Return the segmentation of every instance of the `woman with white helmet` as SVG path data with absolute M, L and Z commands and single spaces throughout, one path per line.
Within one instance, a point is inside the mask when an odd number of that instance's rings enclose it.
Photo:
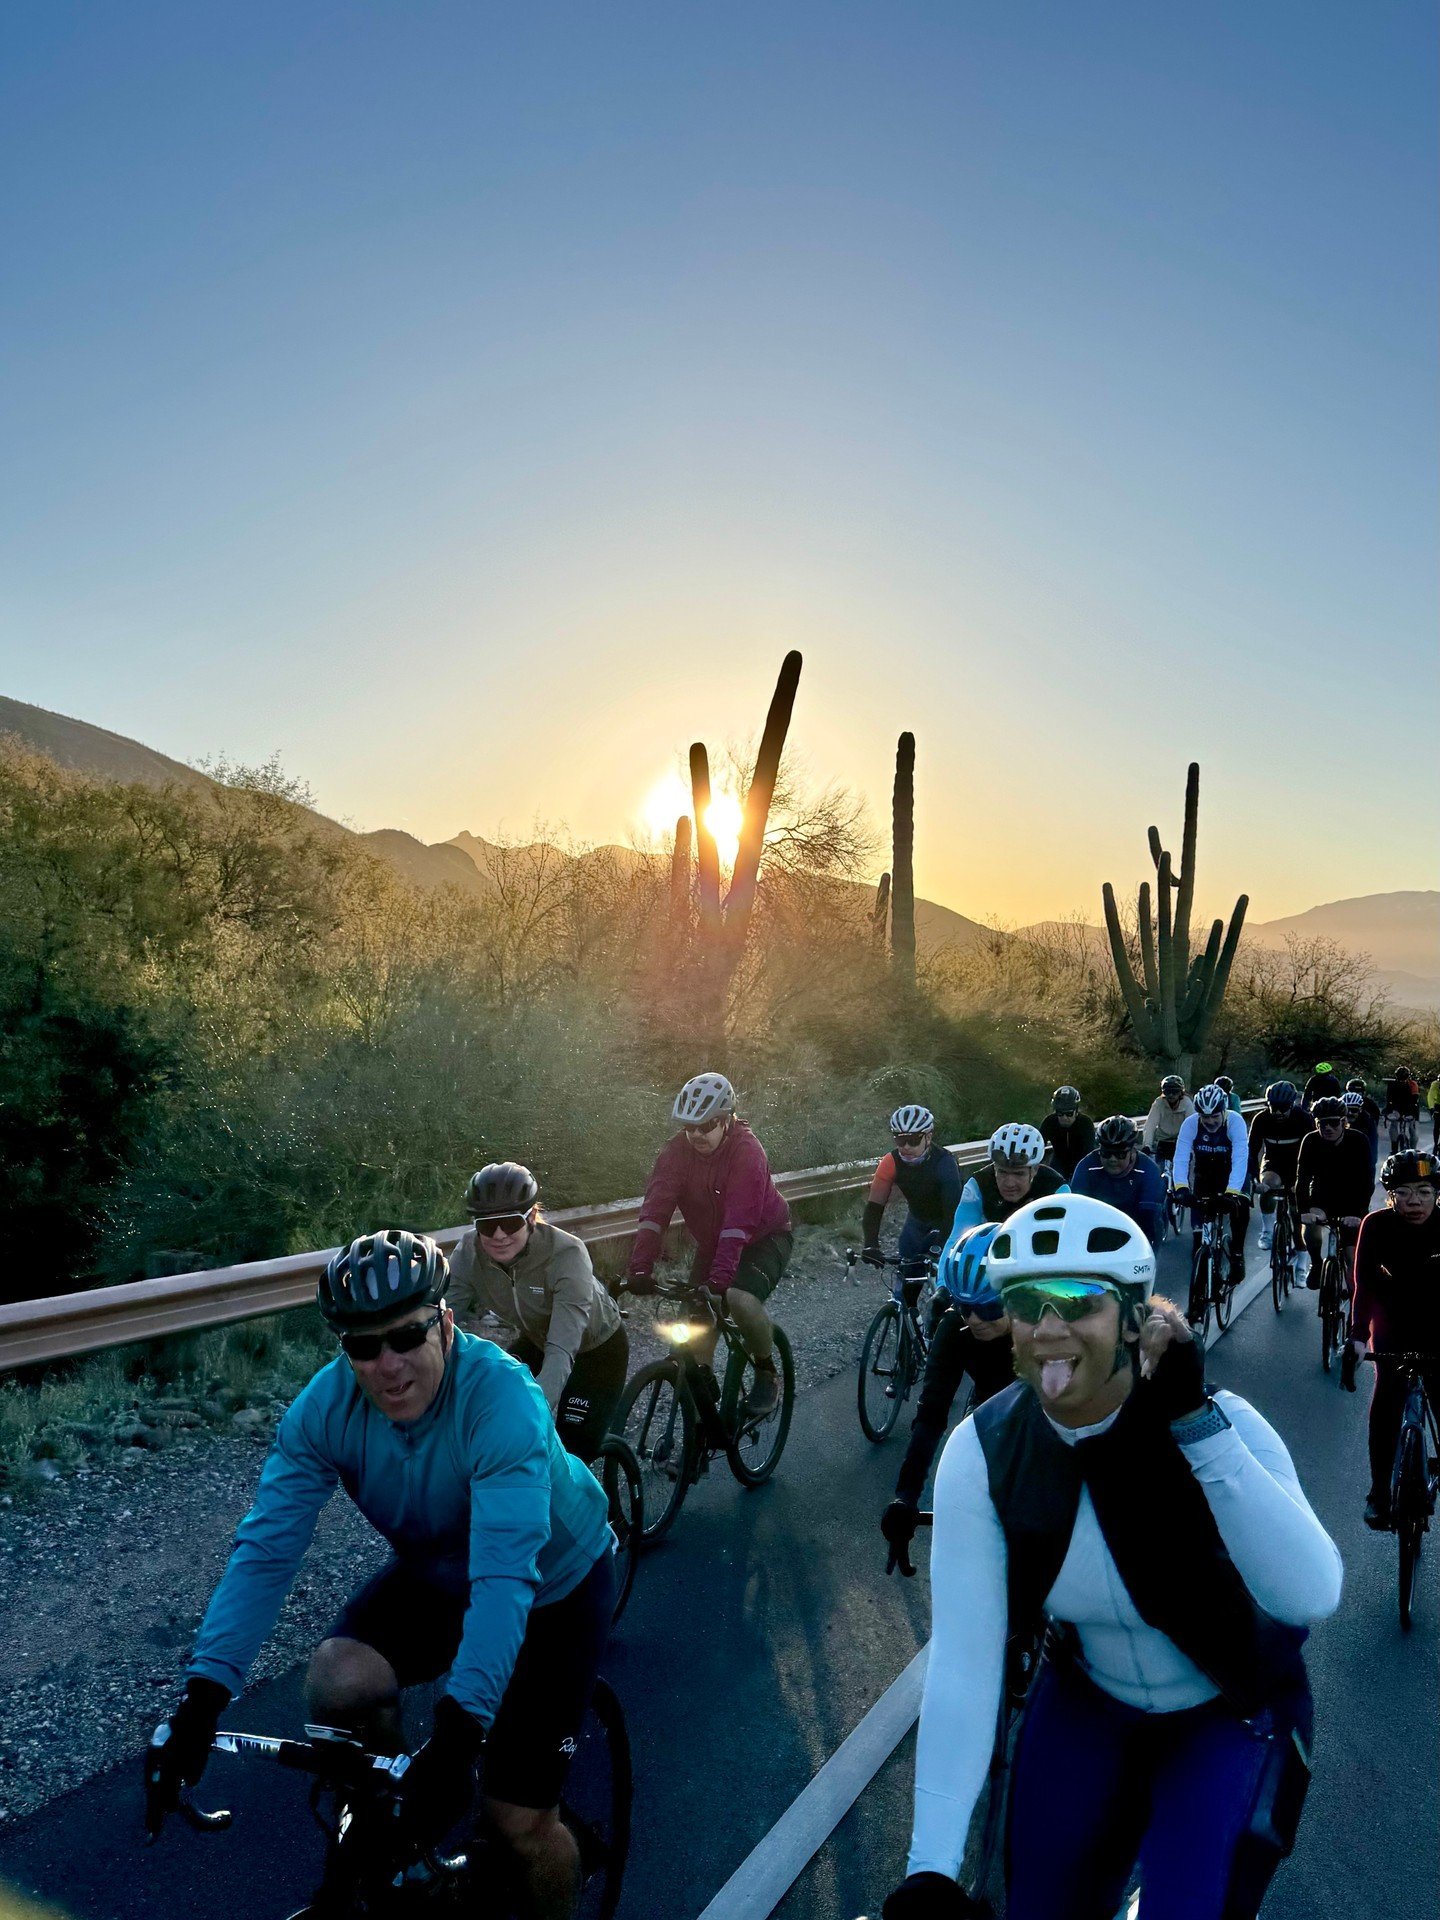
M 794 1243 L 789 1207 L 773 1181 L 763 1147 L 749 1127 L 735 1115 L 735 1092 L 727 1077 L 711 1070 L 691 1078 L 677 1095 L 671 1111 L 679 1130 L 660 1151 L 645 1190 L 628 1276 L 630 1291 L 641 1295 L 655 1291 L 651 1273 L 677 1208 L 696 1244 L 690 1282 L 724 1295 L 726 1307 L 755 1366 L 747 1411 L 766 1417 L 780 1405 L 780 1386 L 774 1355 L 772 1324 L 763 1304 L 783 1274 Z M 708 1361 L 712 1344 L 704 1343 L 696 1349 Z
M 1239 1920 L 1254 1913 L 1278 1861 L 1292 1844 L 1307 1779 L 1311 1708 L 1301 1649 L 1309 1624 L 1335 1610 L 1342 1586 L 1339 1554 L 1308 1505 L 1280 1436 L 1239 1396 L 1206 1391 L 1203 1354 L 1177 1308 L 1153 1295 L 1154 1253 L 1133 1220 L 1103 1202 L 1068 1194 L 1027 1204 L 1000 1229 L 986 1255 L 987 1276 L 1009 1314 L 1018 1379 L 951 1434 L 936 1478 L 931 1569 L 934 1621 L 917 1748 L 915 1812 L 908 1876 L 884 1904 L 885 1920 L 967 1920 L 985 1910 L 956 1884 L 971 1815 L 988 1771 L 1008 1637 L 1046 1626 L 1045 1650 L 1014 1752 L 1006 1856 L 1006 1920 L 1110 1920 L 1138 1860 L 1146 1903 L 1171 1920 Z

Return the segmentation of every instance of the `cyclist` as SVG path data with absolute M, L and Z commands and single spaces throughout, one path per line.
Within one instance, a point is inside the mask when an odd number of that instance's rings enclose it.
M 760 1418 L 773 1412 L 781 1400 L 771 1321 L 763 1304 L 783 1274 L 794 1243 L 789 1208 L 773 1182 L 764 1148 L 735 1110 L 735 1093 L 727 1077 L 707 1071 L 684 1083 L 671 1110 L 680 1130 L 660 1151 L 647 1184 L 628 1275 L 631 1292 L 654 1293 L 653 1268 L 677 1207 L 696 1245 L 689 1281 L 719 1293 L 755 1367 L 747 1411 Z M 697 1342 L 696 1351 L 708 1361 L 717 1336 L 713 1331 L 708 1342 Z
M 540 1218 L 537 1181 L 529 1169 L 515 1162 L 499 1162 L 480 1169 L 469 1182 L 465 1203 L 474 1225 L 457 1244 L 451 1259 L 451 1284 L 468 1320 L 490 1312 L 519 1337 L 508 1350 L 537 1377 L 566 1449 L 587 1462 L 596 1458 L 628 1372 L 628 1339 L 617 1308 L 605 1286 L 596 1278 L 585 1242 Z
M 1238 1286 L 1245 1276 L 1244 1243 L 1250 1210 L 1245 1195 L 1248 1135 L 1242 1117 L 1230 1111 L 1223 1091 L 1211 1083 L 1196 1090 L 1195 1111 L 1184 1123 L 1177 1142 L 1174 1163 L 1175 1197 L 1177 1205 L 1191 1207 L 1195 1199 L 1221 1198 L 1229 1217 L 1229 1255 L 1232 1284 Z M 1193 1244 L 1198 1246 L 1201 1228 L 1193 1223 Z
M 1173 1159 L 1175 1147 L 1182 1125 L 1194 1110 L 1193 1101 L 1186 1092 L 1184 1080 L 1178 1075 L 1168 1074 L 1160 1082 L 1160 1094 L 1151 1106 L 1142 1128 L 1142 1147 L 1162 1167 Z
M 1277 1198 L 1282 1188 L 1293 1192 L 1300 1142 L 1314 1128 L 1313 1118 L 1303 1107 L 1297 1090 L 1289 1080 L 1278 1080 L 1265 1088 L 1266 1106 L 1252 1117 L 1249 1132 L 1248 1178 L 1252 1184 L 1258 1180 L 1261 1212 L 1259 1247 L 1267 1250 L 1272 1246 Z
M 1343 1101 L 1329 1095 L 1318 1100 L 1312 1112 L 1317 1128 L 1302 1140 L 1297 1159 L 1296 1198 L 1304 1228 L 1305 1245 L 1311 1261 L 1307 1284 L 1312 1291 L 1320 1288 L 1321 1230 L 1329 1220 L 1339 1225 L 1342 1259 L 1348 1269 L 1350 1253 L 1363 1216 L 1369 1209 L 1374 1186 L 1373 1160 L 1364 1133 L 1347 1128 Z
M 1106 1202 L 1129 1215 L 1153 1244 L 1160 1239 L 1164 1213 L 1165 1195 L 1164 1180 L 1151 1156 L 1139 1152 L 1139 1133 L 1129 1116 L 1116 1114 L 1103 1121 L 1098 1129 L 1096 1149 L 1078 1164 L 1072 1183 L 1073 1192 Z
M 1345 1094 L 1355 1093 L 1360 1096 L 1365 1116 L 1372 1134 L 1378 1137 L 1382 1114 L 1380 1105 L 1369 1094 L 1367 1084 L 1363 1077 L 1356 1076 L 1346 1081 Z
M 1360 1229 L 1353 1266 L 1351 1336 L 1342 1367 L 1342 1385 L 1355 1392 L 1358 1363 L 1368 1344 L 1374 1353 L 1415 1352 L 1440 1356 L 1440 1213 L 1436 1206 L 1438 1171 L 1435 1156 L 1418 1149 L 1389 1155 L 1380 1171 L 1388 1205 L 1366 1215 Z M 1390 1480 L 1405 1398 L 1404 1384 L 1395 1368 L 1377 1366 L 1369 1417 L 1370 1488 L 1363 1515 L 1368 1526 L 1382 1531 L 1390 1526 Z M 1440 1366 L 1427 1370 L 1424 1383 L 1432 1405 L 1440 1409 Z
M 1077 1164 L 1094 1147 L 1096 1131 L 1093 1119 L 1081 1111 L 1081 1094 L 1074 1086 L 1062 1085 L 1052 1093 L 1052 1111 L 1041 1122 L 1040 1131 L 1046 1147 L 1046 1159 L 1068 1183 Z
M 1370 1161 L 1372 1190 L 1378 1163 L 1378 1135 L 1371 1129 L 1363 1098 L 1360 1094 L 1348 1092 L 1341 1097 L 1347 1130 L 1363 1138 Z
M 281 1420 L 253 1502 L 198 1632 L 183 1699 L 155 1735 L 146 1760 L 147 1786 L 169 1804 L 203 1772 L 220 1713 L 237 1692 L 275 1620 L 326 1503 L 338 1482 L 394 1551 L 387 1565 L 356 1591 L 310 1662 L 307 1686 L 310 1719 L 349 1728 L 387 1752 L 400 1752 L 399 1689 L 445 1676 L 431 1735 L 404 1773 L 395 1832 L 397 1847 L 413 1855 L 437 1844 L 468 1811 L 480 1759 L 487 1820 L 515 1852 L 534 1914 L 555 1920 L 574 1914 L 579 1888 L 578 1850 L 556 1810 L 614 1608 L 615 1575 L 604 1493 L 588 1469 L 564 1450 L 537 1382 L 495 1344 L 458 1330 L 446 1302 L 447 1262 L 430 1237 L 385 1229 L 335 1253 L 318 1284 L 316 1304 L 344 1350 L 301 1391 Z
M 866 1199 L 862 1221 L 863 1259 L 872 1265 L 883 1266 L 884 1258 L 878 1242 L 884 1208 L 897 1187 L 907 1202 L 908 1212 L 898 1240 L 901 1284 L 913 1306 L 923 1281 L 925 1256 L 943 1241 L 960 1200 L 961 1182 L 956 1158 L 934 1139 L 935 1120 L 930 1110 L 919 1104 L 906 1104 L 894 1110 L 889 1123 L 895 1148 L 879 1162 Z
M 986 1271 L 1010 1317 L 1018 1380 L 951 1433 L 936 1476 L 932 1559 L 933 1633 L 919 1726 L 909 1876 L 884 1905 L 885 1920 L 966 1920 L 987 1910 L 955 1885 L 971 1813 L 987 1776 L 1002 1690 L 1007 1637 L 1050 1624 L 1010 1770 L 1006 1920 L 1088 1920 L 1115 1913 L 1136 1858 L 1154 1911 L 1199 1920 L 1253 1914 L 1297 1826 L 1313 1715 L 1301 1648 L 1309 1624 L 1335 1610 L 1342 1589 L 1340 1555 L 1308 1505 L 1283 1441 L 1257 1411 L 1233 1392 L 1207 1392 L 1203 1353 L 1175 1306 L 1153 1295 L 1154 1253 L 1131 1219 L 1100 1202 L 1074 1195 L 1027 1205 L 991 1242 Z
M 1414 1145 L 1417 1137 L 1420 1100 L 1419 1086 L 1409 1067 L 1403 1064 L 1398 1066 L 1386 1085 L 1385 1100 L 1385 1121 L 1392 1134 L 1392 1146 Z M 1402 1137 L 1398 1141 L 1395 1137 L 1397 1133 Z
M 1011 1383 L 1014 1375 L 1009 1323 L 999 1298 L 985 1277 L 985 1255 L 1000 1225 L 988 1223 L 969 1229 L 952 1252 L 942 1256 L 938 1276 L 951 1304 L 939 1321 L 928 1352 L 908 1448 L 897 1479 L 895 1496 L 881 1517 L 881 1530 L 893 1551 L 908 1547 L 918 1526 L 919 1506 L 934 1458 L 944 1438 L 954 1400 L 967 1373 L 973 1383 L 973 1404 L 978 1406 Z
M 952 1253 L 962 1236 L 971 1228 L 986 1222 L 998 1223 L 1026 1201 L 1069 1189 L 1067 1183 L 1054 1167 L 1044 1163 L 1045 1145 L 1039 1130 L 1025 1122 L 1010 1122 L 998 1127 L 989 1140 L 989 1162 L 965 1182 L 946 1245 L 945 1253 Z
M 1235 1092 L 1233 1078 L 1226 1074 L 1216 1076 L 1214 1083 L 1225 1093 L 1230 1111 L 1237 1113 L 1242 1113 L 1242 1104 L 1239 1097 Z
M 1324 1097 L 1339 1097 L 1344 1090 L 1332 1064 L 1328 1061 L 1320 1061 L 1307 1079 L 1303 1094 L 1304 1104 L 1313 1111 L 1315 1100 Z

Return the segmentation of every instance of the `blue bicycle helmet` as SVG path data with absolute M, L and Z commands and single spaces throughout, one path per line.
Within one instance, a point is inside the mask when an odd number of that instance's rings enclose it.
M 998 1223 L 983 1223 L 970 1228 L 958 1241 L 944 1250 L 937 1272 L 937 1285 L 947 1291 L 957 1309 L 989 1315 L 1001 1306 L 999 1295 L 986 1278 L 985 1260 L 991 1243 L 999 1229 Z

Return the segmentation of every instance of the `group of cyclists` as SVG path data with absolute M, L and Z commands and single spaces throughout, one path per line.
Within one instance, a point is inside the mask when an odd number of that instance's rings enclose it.
M 886 1202 L 905 1199 L 898 1285 L 914 1306 L 934 1263 L 928 1354 L 909 1444 L 881 1529 L 893 1555 L 909 1544 L 960 1382 L 972 1381 L 974 1414 L 950 1435 L 934 1484 L 933 1639 L 917 1752 L 915 1821 L 906 1879 L 885 1902 L 885 1920 L 939 1920 L 986 1911 L 957 1879 L 1017 1646 L 1043 1642 L 1010 1777 L 1006 1885 L 1010 1920 L 1110 1915 L 1137 1858 L 1157 1909 L 1190 1920 L 1253 1913 L 1299 1822 L 1312 1717 L 1301 1642 L 1340 1599 L 1340 1557 L 1307 1503 L 1282 1440 L 1241 1397 L 1206 1389 L 1202 1348 L 1183 1312 L 1153 1290 L 1167 1199 L 1180 1206 L 1215 1194 L 1231 1209 L 1231 1260 L 1242 1273 L 1248 1198 L 1294 1190 L 1309 1228 L 1335 1218 L 1356 1246 L 1347 1385 L 1365 1346 L 1440 1352 L 1440 1234 L 1434 1156 L 1410 1148 L 1384 1162 L 1388 1209 L 1369 1211 L 1379 1117 L 1363 1087 L 1344 1088 L 1327 1067 L 1301 1092 L 1279 1081 L 1247 1130 L 1230 1086 L 1165 1080 L 1142 1128 L 1118 1113 L 1095 1124 L 1073 1086 L 1057 1088 L 1045 1122 L 1001 1125 L 982 1167 L 964 1180 L 923 1105 L 901 1105 L 863 1206 L 862 1257 L 878 1265 Z M 779 1398 L 768 1300 L 793 1251 L 792 1216 L 726 1077 L 707 1071 L 682 1087 L 646 1189 L 624 1281 L 605 1285 L 581 1240 L 544 1219 L 534 1174 L 515 1161 L 481 1167 L 465 1194 L 472 1224 L 449 1261 L 429 1235 L 386 1229 L 339 1249 L 320 1276 L 316 1304 L 341 1348 L 285 1412 L 191 1654 L 182 1694 L 145 1756 L 151 1803 L 171 1807 L 202 1775 L 217 1727 L 274 1624 L 329 1493 L 339 1484 L 392 1549 L 384 1567 L 349 1599 L 308 1666 L 311 1718 L 399 1754 L 401 1689 L 439 1683 L 431 1736 L 396 1772 L 395 1857 L 435 1848 L 473 1809 L 512 1852 L 522 1914 L 566 1920 L 577 1911 L 582 1865 L 559 1803 L 614 1611 L 614 1541 L 593 1461 L 610 1427 L 628 1375 L 629 1344 L 614 1294 L 654 1292 L 656 1263 L 677 1210 L 695 1243 L 690 1278 L 728 1319 L 754 1364 L 745 1417 L 771 1418 Z M 1377 1367 L 1367 1521 L 1381 1527 L 1400 1408 L 1388 1376 Z M 486 1314 L 510 1330 L 510 1351 L 465 1329 Z

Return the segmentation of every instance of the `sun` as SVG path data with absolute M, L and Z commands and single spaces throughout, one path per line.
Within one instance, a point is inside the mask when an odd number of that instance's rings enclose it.
M 677 772 L 672 771 L 657 782 L 648 795 L 643 808 L 645 828 L 657 840 L 672 834 L 678 816 L 690 813 L 692 801 L 689 788 Z M 706 812 L 706 825 L 714 838 L 722 867 L 734 869 L 744 811 L 740 799 L 725 788 L 716 788 Z

